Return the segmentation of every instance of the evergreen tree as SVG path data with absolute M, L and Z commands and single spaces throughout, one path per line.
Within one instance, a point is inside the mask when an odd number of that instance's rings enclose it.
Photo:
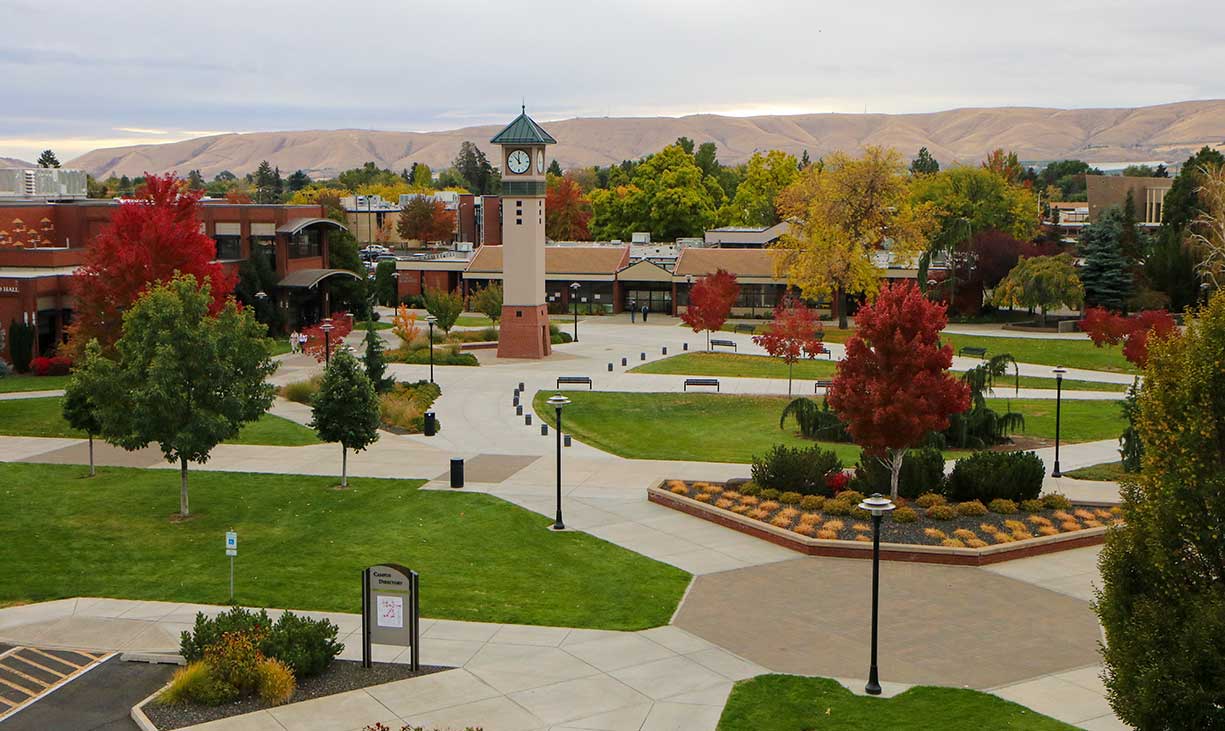
M 702 171 L 704 176 L 711 175 L 717 176 L 721 167 L 717 158 L 717 145 L 713 142 L 706 142 L 698 146 L 695 156 L 695 162 Z
M 558 162 L 554 157 L 551 162 L 547 169 L 547 173 L 555 176 L 560 177 L 563 175 L 563 171 Z
M 675 144 L 679 145 L 687 155 L 694 155 L 695 145 L 693 140 L 685 136 L 677 137 Z
M 1083 228 L 1079 240 L 1079 250 L 1082 260 L 1079 276 L 1084 287 L 1086 305 L 1102 307 L 1116 311 L 1123 310 L 1131 293 L 1133 281 L 1129 261 L 1123 254 L 1120 244 L 1123 215 L 1116 206 L 1104 212 L 1096 222 Z
M 249 257 L 240 265 L 238 273 L 238 282 L 235 288 L 235 295 L 242 304 L 252 309 L 257 320 L 267 326 L 270 332 L 279 333 L 284 323 L 284 319 L 271 294 L 276 288 L 278 279 L 267 255 L 256 246 Z
M 378 439 L 379 411 L 378 399 L 373 385 L 356 360 L 347 349 L 340 348 L 331 357 L 330 363 L 326 369 L 318 392 L 313 399 L 311 426 L 324 442 L 339 442 L 342 446 L 342 465 L 341 488 L 347 488 L 347 453 L 350 449 L 361 451 Z
M 1120 249 L 1133 267 L 1138 265 L 1142 262 L 1144 253 L 1141 249 L 1141 239 L 1137 228 L 1137 224 L 1134 197 L 1132 191 L 1128 190 L 1121 213 L 1120 223 L 1119 244 Z
M 383 353 L 384 349 L 382 340 L 375 329 L 373 320 L 367 322 L 365 341 L 365 373 L 377 393 L 384 393 L 390 390 L 395 383 L 394 377 L 385 376 L 386 368 L 386 361 Z
M 484 195 L 495 193 L 497 188 L 497 174 L 485 155 L 476 145 L 469 141 L 463 141 L 459 151 L 453 162 L 453 166 L 464 181 L 469 191 L 475 194 Z
M 286 188 L 288 192 L 293 193 L 303 189 L 310 185 L 313 180 L 305 172 L 299 169 L 286 178 Z
M 1201 184 L 1202 169 L 1209 166 L 1225 164 L 1225 154 L 1205 146 L 1186 161 L 1163 199 L 1161 227 L 1152 246 L 1152 253 L 1146 261 L 1145 273 L 1152 286 L 1168 295 L 1171 310 L 1181 310 L 1194 303 L 1199 295 L 1199 282 L 1194 270 L 1195 261 L 1184 240 L 1188 226 L 1200 213 L 1197 191 Z
M 804 149 L 801 157 L 799 163 L 799 169 L 802 170 L 810 166 L 811 164 L 811 160 L 807 149 Z
M 45 149 L 40 155 L 37 161 L 38 166 L 42 168 L 60 168 L 60 162 L 54 152 L 49 149 Z
M 265 159 L 259 165 L 252 178 L 252 183 L 255 188 L 255 203 L 275 203 L 279 198 L 280 179 L 279 170 L 274 171 L 269 162 Z
M 203 190 L 205 187 L 205 182 L 199 170 L 197 168 L 189 171 L 187 178 L 188 187 L 193 190 Z
M 915 158 L 913 159 L 909 169 L 912 174 L 919 175 L 926 175 L 933 174 L 939 171 L 940 166 L 937 160 L 933 157 L 925 146 L 920 148 Z

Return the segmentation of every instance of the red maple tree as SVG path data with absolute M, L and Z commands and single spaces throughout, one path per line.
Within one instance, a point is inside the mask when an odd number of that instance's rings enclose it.
M 1163 338 L 1177 332 L 1177 326 L 1172 316 L 1166 310 L 1145 310 L 1131 317 L 1127 317 L 1100 307 L 1091 307 L 1086 309 L 1080 324 L 1082 330 L 1086 332 L 1097 347 L 1122 343 L 1124 358 L 1142 369 L 1146 364 L 1149 338 L 1155 334 Z
M 951 415 L 970 408 L 969 387 L 948 372 L 953 356 L 952 346 L 940 344 L 939 334 L 947 322 L 945 307 L 924 297 L 913 280 L 884 287 L 874 302 L 857 311 L 856 332 L 846 343 L 846 357 L 838 363 L 836 376 L 828 393 L 828 403 L 846 425 L 855 443 L 861 446 L 868 455 L 879 458 L 891 471 L 891 495 L 897 500 L 899 475 L 906 451 L 921 441 L 927 433 L 947 429 Z
M 592 205 L 579 184 L 568 174 L 560 178 L 551 178 L 546 192 L 545 209 L 546 234 L 551 239 L 558 241 L 590 241 L 589 223 L 592 216 Z
M 307 336 L 307 341 L 304 347 L 304 352 L 312 356 L 319 362 L 327 361 L 329 349 L 334 353 L 338 347 L 343 347 L 343 339 L 352 331 L 353 319 L 347 311 L 332 313 L 331 320 L 332 329 L 326 333 L 323 328 L 324 320 L 300 331 Z
M 774 308 L 773 321 L 767 326 L 763 334 L 752 337 L 769 355 L 780 358 L 788 364 L 788 394 L 792 389 L 792 366 L 802 357 L 811 359 L 823 352 L 823 328 L 816 310 L 811 309 L 800 299 L 789 294 Z
M 215 242 L 200 229 L 199 208 L 202 191 L 188 189 L 174 174 L 149 175 L 135 197 L 119 204 L 108 226 L 99 233 L 85 253 L 84 262 L 72 278 L 77 304 L 71 328 L 69 350 L 76 355 L 90 339 L 97 338 L 104 349 L 110 349 L 122 333 L 122 315 L 151 285 L 169 280 L 177 273 L 188 274 L 211 285 L 213 314 L 219 312 L 234 288 L 235 280 L 215 260 Z
M 716 272 L 698 279 L 689 289 L 689 303 L 681 318 L 684 323 L 690 326 L 695 333 L 705 330 L 707 334 L 707 349 L 710 350 L 710 332 L 720 330 L 726 321 L 739 294 L 739 286 L 734 275 L 720 268 Z
M 403 208 L 397 223 L 397 229 L 404 240 L 418 240 L 427 243 L 445 241 L 450 241 L 454 235 L 456 218 L 455 211 L 447 209 L 442 201 L 423 195 L 419 195 L 410 199 Z

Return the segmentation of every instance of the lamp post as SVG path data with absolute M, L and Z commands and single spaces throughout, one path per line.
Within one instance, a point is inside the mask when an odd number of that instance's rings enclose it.
M 1057 366 L 1053 371 L 1056 377 L 1057 391 L 1056 416 L 1055 443 L 1055 456 L 1052 477 L 1059 479 L 1062 475 L 1060 467 L 1060 433 L 1061 411 L 1061 393 L 1063 376 L 1067 371 L 1061 366 Z
M 330 366 L 330 333 L 334 328 L 331 318 L 326 318 L 322 324 L 321 329 L 324 333 L 325 339 L 325 367 Z
M 578 282 L 574 282 L 570 285 L 571 293 L 571 299 L 573 307 L 574 317 L 574 342 L 578 342 L 578 330 L 577 307 L 578 302 L 577 298 L 580 285 Z
M 1200 289 L 1204 304 L 1206 305 L 1208 301 L 1209 297 L 1210 284 L 1206 281 L 1200 283 Z
M 570 403 L 569 399 L 558 393 L 546 401 L 554 407 L 556 416 L 556 443 L 557 447 L 556 458 L 556 512 L 555 523 L 551 526 L 551 530 L 560 531 L 565 529 L 562 516 L 562 473 L 561 469 L 562 457 L 562 411 L 564 406 Z
M 873 525 L 872 615 L 871 636 L 871 657 L 869 678 L 864 691 L 870 695 L 880 695 L 882 691 L 878 677 L 877 657 L 878 635 L 879 579 L 879 562 L 880 528 L 883 515 L 896 507 L 890 499 L 876 493 L 862 501 L 858 507 L 871 513 Z
M 434 352 L 433 329 L 437 318 L 431 314 L 425 318 L 429 328 L 429 333 L 428 337 L 430 374 L 430 383 L 434 384 Z

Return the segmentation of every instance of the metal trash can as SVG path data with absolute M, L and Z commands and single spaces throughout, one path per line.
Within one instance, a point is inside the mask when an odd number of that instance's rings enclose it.
M 423 430 L 424 436 L 430 437 L 435 435 L 437 431 L 437 425 L 435 413 L 432 411 L 427 411 L 424 415 L 424 421 Z
M 464 488 L 464 460 L 461 458 L 452 458 L 450 461 L 450 488 Z

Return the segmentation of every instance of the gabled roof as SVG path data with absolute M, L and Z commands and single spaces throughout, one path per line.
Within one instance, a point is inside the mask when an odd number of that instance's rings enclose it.
M 616 272 L 628 264 L 629 246 L 545 246 L 545 270 L 547 276 L 562 277 L 568 275 L 606 275 L 611 279 Z M 485 273 L 502 274 L 504 246 L 498 245 L 486 245 L 480 247 L 467 270 L 468 274 Z
M 524 108 L 523 112 L 513 121 L 490 140 L 494 144 L 555 144 L 556 140 L 533 120 L 527 115 Z
M 692 276 L 696 277 L 705 276 L 713 273 L 719 269 L 723 269 L 741 278 L 748 277 L 775 280 L 781 282 L 786 280 L 775 276 L 774 263 L 777 257 L 786 253 L 775 249 L 728 249 L 685 247 L 678 258 L 673 273 L 678 277 Z

